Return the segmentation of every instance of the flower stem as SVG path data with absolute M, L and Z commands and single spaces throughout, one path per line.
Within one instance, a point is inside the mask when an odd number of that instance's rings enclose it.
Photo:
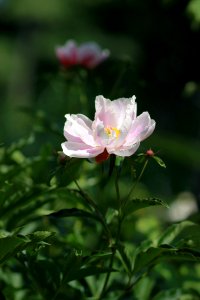
M 114 260 L 118 244 L 120 239 L 120 235 L 122 223 L 123 218 L 121 216 L 121 205 L 119 208 L 118 220 L 118 224 L 116 238 L 115 243 L 112 247 L 112 252 L 109 265 L 109 270 L 106 276 L 103 287 L 101 293 L 99 300 L 100 299 L 104 299 L 104 295 L 106 291 L 110 277 L 112 270 Z M 119 197 L 119 190 L 118 183 L 118 179 L 117 177 L 116 184 L 117 197 Z M 120 197 L 119 199 L 119 203 L 121 203 L 120 201 Z
M 101 294 L 99 298 L 100 299 L 104 299 L 104 297 L 108 284 L 112 270 L 114 260 L 116 252 L 117 247 L 116 247 L 119 241 L 119 236 L 116 240 L 116 242 L 114 246 L 112 248 L 112 252 L 109 265 L 109 270 L 107 274 L 106 273 L 106 277 L 104 283 L 103 288 L 101 292 Z
M 112 252 L 109 266 L 109 270 L 107 274 L 106 273 L 106 277 L 104 283 L 103 288 L 101 292 L 101 294 L 99 298 L 99 299 L 103 299 L 108 283 L 110 277 L 112 266 L 113 266 L 114 258 L 116 250 L 115 248 L 112 248 Z
M 119 204 L 119 211 L 121 207 L 120 195 L 119 186 L 119 177 L 117 172 L 115 180 L 115 187 L 116 191 L 117 201 Z
M 108 238 L 109 245 L 112 239 L 110 231 L 102 214 L 98 208 L 98 207 L 94 201 L 90 198 L 88 194 L 84 192 L 76 180 L 74 178 L 74 183 L 75 183 L 79 191 L 82 196 L 87 202 L 90 206 L 91 207 L 93 208 L 99 218 L 100 221 L 103 226 L 104 229 Z
M 137 185 L 139 181 L 140 181 L 143 174 L 147 166 L 149 159 L 148 161 L 148 157 L 145 161 L 141 171 L 140 174 L 135 182 L 131 188 L 128 194 L 125 199 L 124 204 L 123 202 L 123 206 L 126 206 L 127 202 L 129 199 L 133 191 Z

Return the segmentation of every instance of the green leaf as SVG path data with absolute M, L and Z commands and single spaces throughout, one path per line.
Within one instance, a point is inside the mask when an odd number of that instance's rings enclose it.
M 23 148 L 28 145 L 33 144 L 35 140 L 35 137 L 33 133 L 31 133 L 30 136 L 26 137 L 28 138 L 23 138 L 16 142 L 11 144 L 11 145 L 7 150 L 8 153 L 11 154 L 16 150 L 19 150 Z
M 15 236 L 6 236 L 8 237 L 0 238 L 0 264 L 8 258 L 14 255 L 25 248 L 27 243 L 31 241 L 28 238 L 26 241 L 26 239 Z
M 180 300 L 181 294 L 181 289 L 179 288 L 175 289 L 172 289 L 159 292 L 153 299 L 154 300 Z
M 105 216 L 107 224 L 110 224 L 113 220 L 118 214 L 118 211 L 115 209 L 109 207 L 107 210 L 106 214 L 106 218 Z
M 121 167 L 124 161 L 124 157 L 118 156 L 116 158 L 115 164 L 117 167 Z
M 161 167 L 166 168 L 166 164 L 164 162 L 160 157 L 156 156 L 152 156 L 152 157 Z
M 162 200 L 155 198 L 149 198 L 145 199 L 133 199 L 127 203 L 127 204 L 124 209 L 124 212 L 125 216 L 126 216 L 140 209 L 142 209 L 147 207 L 156 206 L 162 206 L 168 208 L 168 207 L 167 203 Z
M 76 251 L 72 251 L 68 253 L 68 255 L 65 260 L 65 264 L 64 268 L 63 277 L 60 287 L 60 288 L 65 285 L 69 282 L 74 280 L 78 280 L 85 277 L 89 276 L 96 275 L 103 273 L 112 272 L 115 270 L 111 269 L 98 266 L 85 265 L 86 260 L 85 259 L 82 255 L 78 255 Z
M 152 300 L 199 300 L 200 298 L 200 294 L 197 292 L 193 290 L 184 290 L 180 288 L 176 288 L 178 289 L 170 289 L 159 292 Z
M 191 0 L 190 2 L 189 0 L 186 10 L 188 15 L 191 17 L 192 21 L 192 25 L 196 25 L 196 26 L 198 25 L 199 27 L 200 21 L 200 2 L 197 0 Z
M 134 288 L 134 293 L 136 297 L 137 300 L 149 300 L 152 298 L 150 298 L 152 291 L 155 286 L 155 279 L 150 276 L 148 278 L 147 276 L 142 278 L 141 279 Z
M 119 255 L 120 260 L 121 260 L 126 271 L 130 276 L 132 271 L 132 266 L 131 261 L 127 254 L 125 250 L 125 247 L 123 245 L 119 244 L 117 246 L 117 252 Z
M 78 272 L 74 272 L 70 273 L 69 277 L 67 282 L 75 280 L 78 280 L 85 277 L 101 274 L 111 272 L 116 272 L 116 270 L 108 268 L 97 267 L 93 266 L 88 266 L 90 267 L 84 267 L 78 270 Z
M 195 251 L 191 249 L 187 248 L 178 249 L 176 248 L 171 247 L 167 245 L 166 245 L 161 246 L 156 248 L 154 247 L 149 248 L 147 251 L 138 253 L 135 260 L 134 269 L 134 274 L 139 273 L 140 275 L 144 273 L 151 267 L 165 260 L 169 261 L 172 260 L 183 261 L 187 261 L 200 262 L 200 251 Z
M 159 239 L 158 241 L 158 245 L 165 244 L 169 244 L 175 247 L 187 247 L 200 249 L 200 225 L 194 223 L 189 221 L 183 221 L 183 222 L 170 226 L 165 232 Z
M 81 209 L 73 208 L 69 209 L 63 209 L 53 213 L 47 216 L 52 217 L 61 218 L 70 217 L 74 217 L 89 218 L 93 219 L 97 221 L 100 221 L 99 217 L 94 213 L 93 214 L 88 212 Z
M 53 175 L 55 176 L 53 184 L 59 187 L 65 187 L 71 182 L 79 176 L 79 171 L 81 166 L 83 162 L 83 160 L 78 159 L 74 158 L 70 158 L 72 159 L 67 160 L 65 165 L 60 165 L 55 171 Z
M 19 252 L 25 250 L 25 249 L 38 246 L 40 242 L 44 242 L 47 238 L 55 234 L 47 231 L 39 231 L 34 233 L 26 235 L 27 236 L 21 235 L 17 235 L 7 236 L 0 238 L 0 264 L 2 263 L 9 258 L 14 256 Z
M 47 239 L 48 238 L 53 236 L 54 234 L 53 232 L 45 231 L 36 231 L 36 232 L 29 234 L 25 237 L 28 237 L 31 241 L 32 243 L 36 243 Z

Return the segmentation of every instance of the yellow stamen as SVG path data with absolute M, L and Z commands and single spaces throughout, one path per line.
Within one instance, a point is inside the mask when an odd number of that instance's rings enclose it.
M 104 129 L 106 133 L 110 138 L 112 135 L 114 130 L 115 136 L 115 138 L 118 138 L 120 134 L 120 130 L 114 127 L 113 127 L 108 126 Z
M 115 131 L 116 137 L 117 138 L 118 138 L 120 134 L 120 130 L 116 128 L 113 127 L 112 130 Z

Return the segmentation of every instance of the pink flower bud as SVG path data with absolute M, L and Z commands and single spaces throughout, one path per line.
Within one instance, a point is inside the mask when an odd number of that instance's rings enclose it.
M 151 157 L 155 155 L 155 152 L 154 154 L 153 150 L 150 149 L 146 151 L 146 156 L 147 156 Z

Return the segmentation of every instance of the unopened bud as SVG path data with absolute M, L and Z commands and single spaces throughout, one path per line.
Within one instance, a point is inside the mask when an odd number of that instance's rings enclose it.
M 147 156 L 151 157 L 155 155 L 154 151 L 150 149 L 146 151 L 146 156 Z

